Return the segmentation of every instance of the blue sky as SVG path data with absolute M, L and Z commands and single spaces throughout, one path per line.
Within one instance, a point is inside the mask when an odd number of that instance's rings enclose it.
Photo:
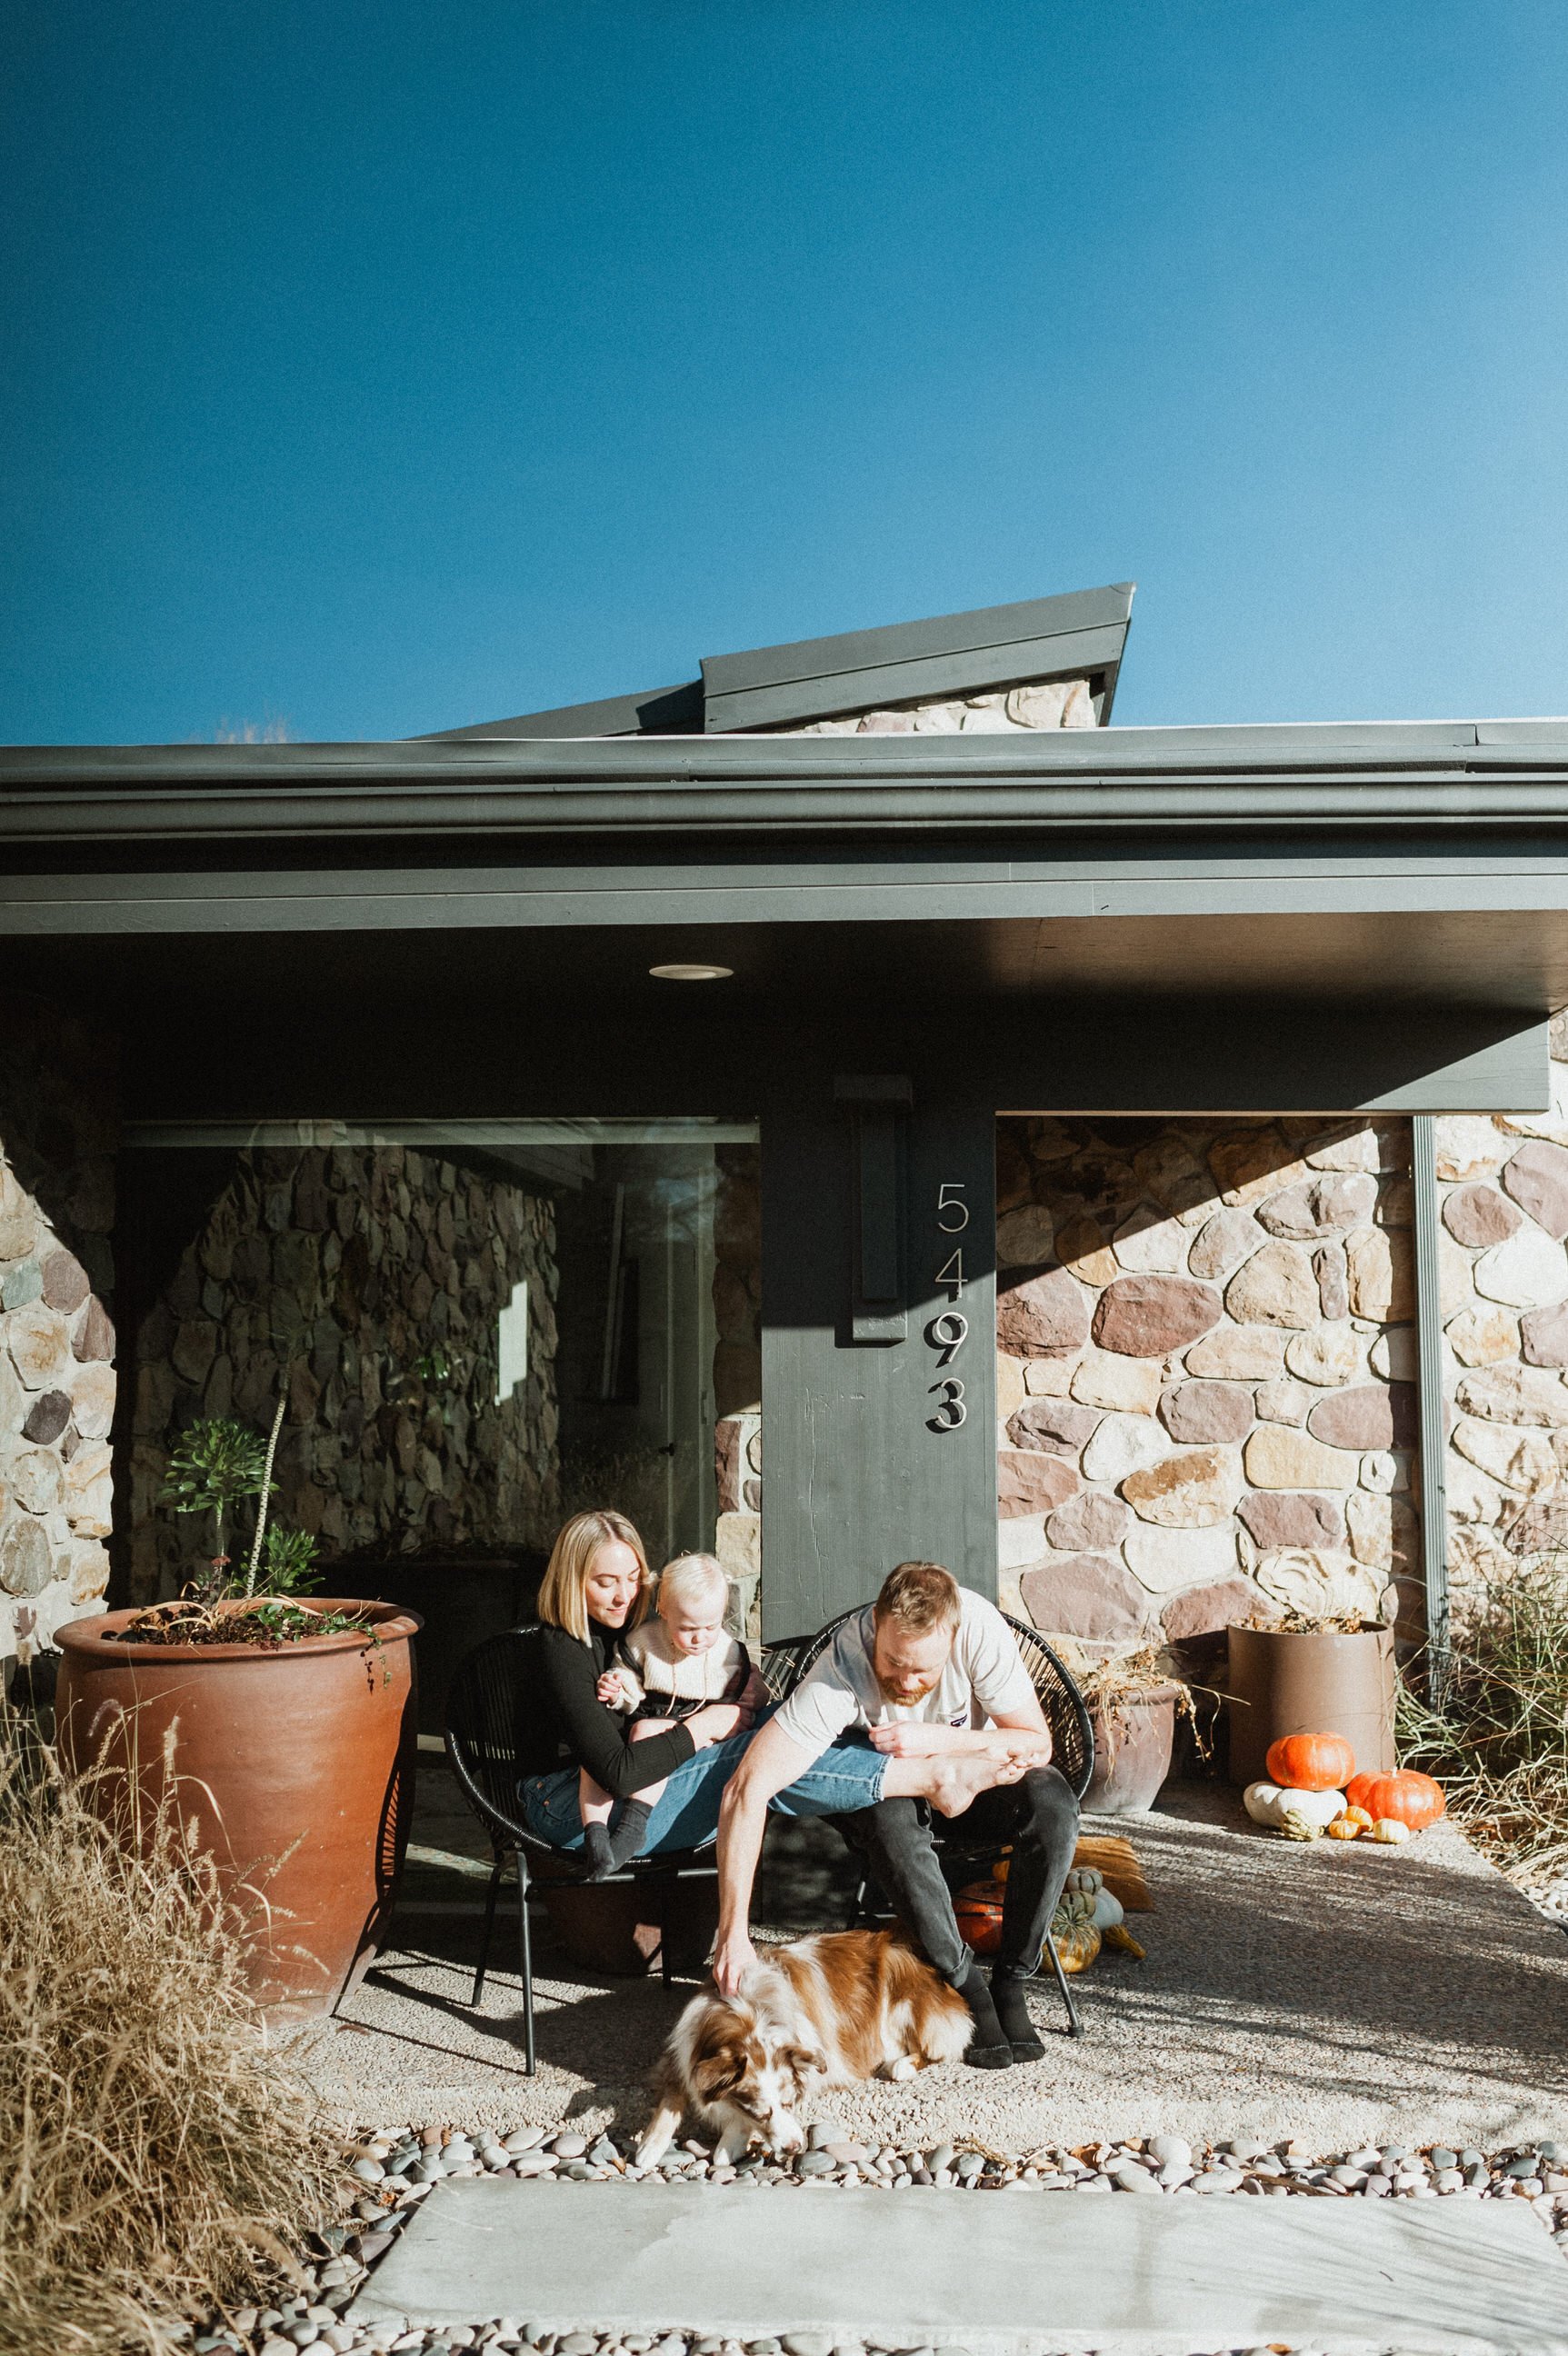
M 173 742 L 272 722 L 296 737 L 394 736 L 690 677 L 701 655 L 1130 578 L 1141 584 L 1118 723 L 1568 712 L 1568 7 L 1441 0 L 13 0 L 0 41 L 5 138 L 0 395 L 0 739 Z

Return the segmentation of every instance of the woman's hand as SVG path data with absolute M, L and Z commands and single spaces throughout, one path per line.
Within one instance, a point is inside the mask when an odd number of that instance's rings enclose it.
M 755 1713 L 735 1703 L 721 1702 L 708 1705 L 687 1719 L 685 1723 L 699 1750 L 726 1740 L 734 1733 L 749 1730 L 755 1719 Z

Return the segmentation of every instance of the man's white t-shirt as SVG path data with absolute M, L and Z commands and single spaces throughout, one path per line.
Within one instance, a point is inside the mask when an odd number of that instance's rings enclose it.
M 803 1750 L 815 1756 L 849 1730 L 904 1722 L 941 1723 L 962 1729 L 982 1727 L 999 1712 L 1027 1711 L 1036 1697 L 1012 1632 L 997 1608 L 972 1590 L 961 1590 L 961 1621 L 951 1651 L 939 1682 L 920 1702 L 906 1706 L 886 1701 L 873 1668 L 874 1608 L 869 1606 L 846 1622 L 805 1678 L 776 1713 L 772 1722 Z

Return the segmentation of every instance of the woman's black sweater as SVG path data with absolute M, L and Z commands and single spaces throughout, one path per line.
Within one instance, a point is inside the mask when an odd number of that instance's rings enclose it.
M 590 1618 L 586 1644 L 560 1627 L 542 1627 L 538 1633 L 540 1723 L 532 1744 L 536 1772 L 547 1772 L 564 1762 L 563 1754 L 588 1772 L 614 1798 L 625 1798 L 660 1780 L 694 1753 L 698 1746 L 684 1723 L 632 1745 L 628 1719 L 604 1707 L 596 1698 L 597 1680 L 613 1663 L 617 1633 Z

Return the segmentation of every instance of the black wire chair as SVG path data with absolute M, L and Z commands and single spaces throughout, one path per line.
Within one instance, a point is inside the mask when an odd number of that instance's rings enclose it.
M 1095 1760 L 1089 1708 L 1069 1673 L 1046 1639 L 1033 1628 L 1004 1612 L 1032 1681 L 1052 1737 L 1053 1762 L 1080 1802 L 1089 1785 Z M 812 1635 L 781 1642 L 764 1657 L 763 1673 L 783 1699 L 801 1681 L 832 1641 L 841 1627 L 865 1608 L 860 1605 L 837 1616 Z M 932 1837 L 946 1875 L 956 1880 L 995 1862 L 1007 1844 L 993 1835 L 972 1835 L 969 1815 L 953 1820 L 935 1819 Z M 1069 2017 L 1069 2035 L 1077 2039 L 1085 2032 L 1055 1943 L 1047 1936 L 1044 1945 Z M 865 1920 L 871 1876 L 863 1870 L 853 1905 L 851 1924 Z
M 531 1907 L 537 1883 L 546 1880 L 587 1881 L 586 1862 L 537 1837 L 521 1819 L 518 1783 L 532 1750 L 525 1732 L 537 1709 L 537 1622 L 489 1638 L 462 1659 L 450 1685 L 444 1737 L 446 1755 L 459 1788 L 489 1837 L 494 1858 L 487 1896 L 480 1947 L 470 2002 L 476 2006 L 482 1996 L 502 1876 L 509 1855 L 514 1859 L 518 1881 L 520 1954 L 524 2001 L 526 2074 L 533 2075 L 536 2068 Z M 681 1881 L 714 1879 L 717 1864 L 711 1847 L 638 1859 L 596 1886 L 638 1881 L 656 1887 L 661 1977 L 667 1986 L 672 1979 L 670 1918 L 671 1901 Z

